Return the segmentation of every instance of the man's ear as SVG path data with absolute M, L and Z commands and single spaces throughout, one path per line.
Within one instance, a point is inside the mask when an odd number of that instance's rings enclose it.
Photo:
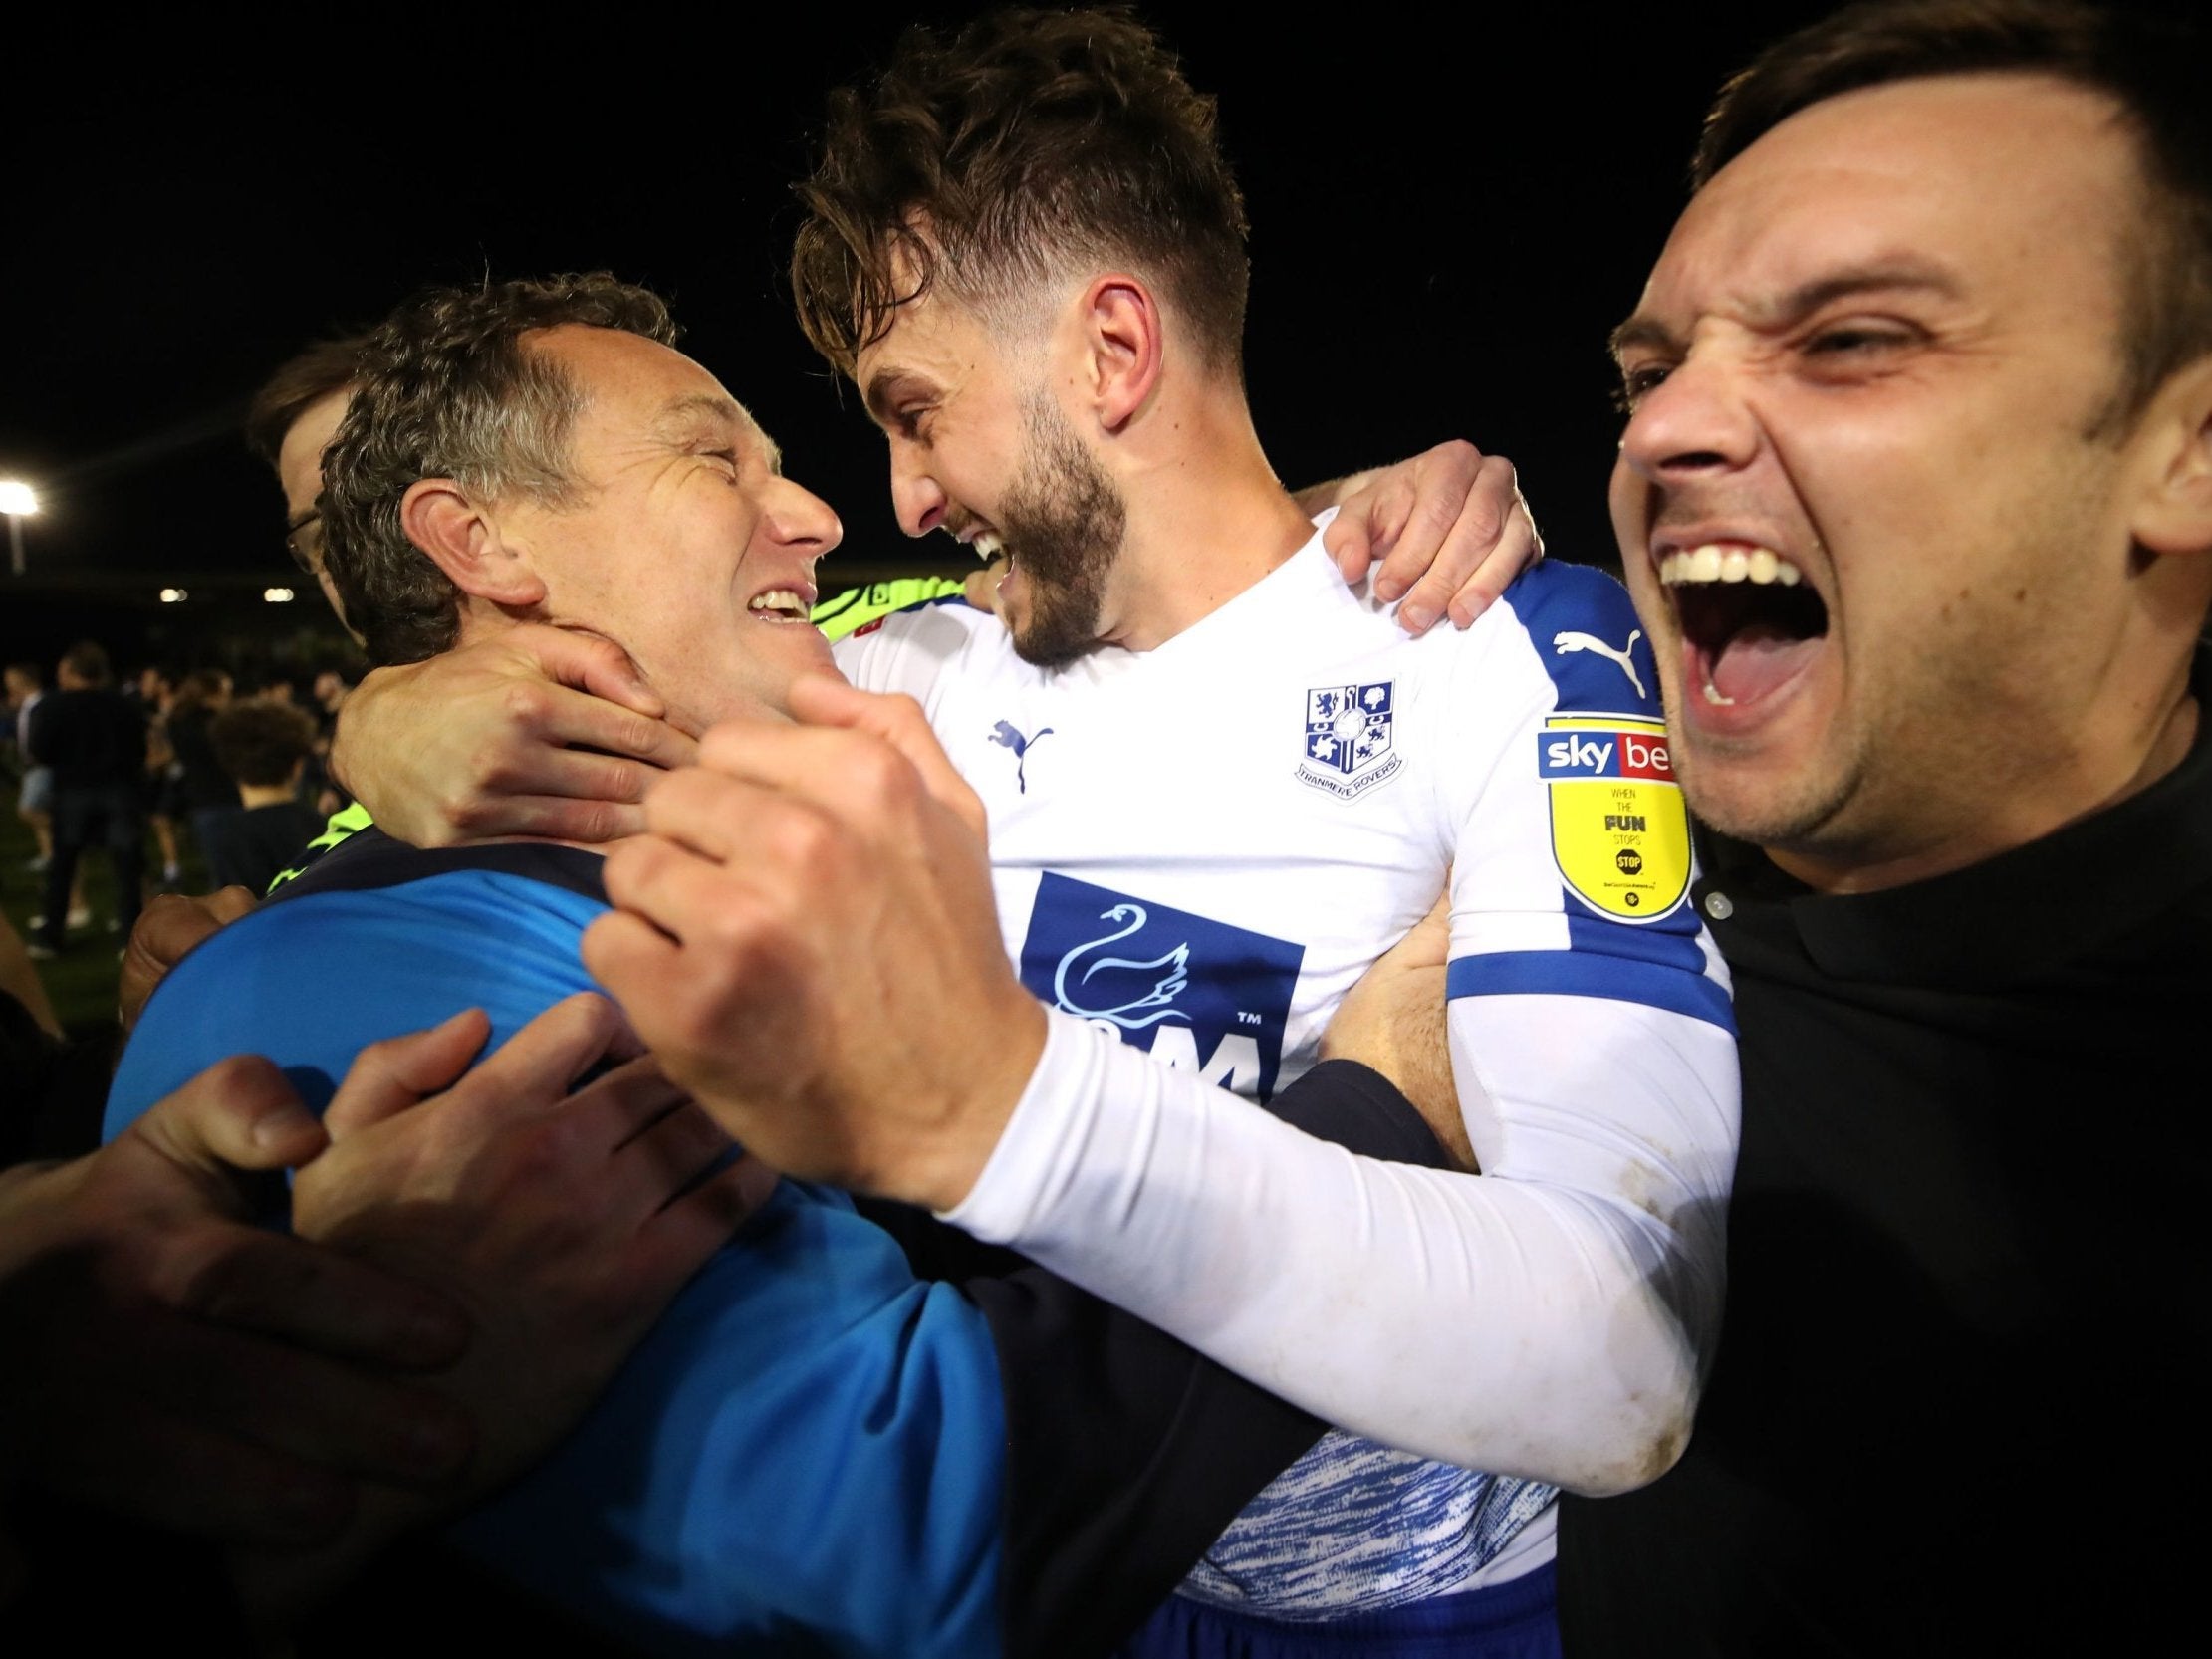
M 414 482 L 402 497 L 400 516 L 402 531 L 463 592 L 502 606 L 525 607 L 543 602 L 547 591 L 527 553 L 506 540 L 494 515 L 452 479 L 432 478 Z
M 1157 389 L 1163 367 L 1165 344 L 1161 315 L 1153 295 L 1141 280 L 1124 272 L 1097 277 L 1085 290 L 1079 304 L 1085 350 L 1085 368 L 1094 411 L 1105 431 L 1118 434 L 1138 412 Z
M 2136 504 L 2133 527 L 2135 542 L 2159 555 L 2212 554 L 2212 354 L 2171 374 L 2154 396 L 2140 423 L 2138 440 L 2152 446 L 2144 459 L 2152 473 Z

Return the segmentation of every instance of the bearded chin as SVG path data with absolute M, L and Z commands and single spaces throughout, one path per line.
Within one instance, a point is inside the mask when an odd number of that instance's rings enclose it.
M 1032 664 L 1054 668 L 1081 658 L 1099 645 L 1104 590 L 1123 544 L 1127 516 L 1121 495 L 1054 404 L 1041 394 L 1031 394 L 1024 407 L 1025 448 L 1021 470 L 1000 504 L 999 523 L 1019 573 L 1026 603 L 1011 624 L 1016 653 Z

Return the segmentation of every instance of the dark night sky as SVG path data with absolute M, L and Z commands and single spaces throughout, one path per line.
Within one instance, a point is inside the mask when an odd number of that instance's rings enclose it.
M 247 80 L 236 65 L 279 43 L 234 42 L 227 69 L 139 41 L 46 59 L 56 68 L 17 106 L 7 152 L 10 232 L 0 249 L 0 475 L 16 471 L 42 488 L 50 508 L 27 525 L 34 568 L 170 573 L 286 569 L 277 501 L 234 432 L 244 395 L 279 358 L 331 328 L 367 321 L 422 281 L 607 266 L 674 299 L 689 350 L 745 399 L 786 448 L 790 470 L 841 509 L 849 552 L 876 560 L 909 556 L 888 515 L 879 443 L 799 338 L 781 285 L 792 212 L 786 182 L 801 169 L 824 90 L 885 52 L 909 9 L 808 6 L 783 13 L 773 47 L 747 38 L 751 7 L 690 19 L 641 13 L 632 39 L 587 38 L 510 12 L 501 24 L 389 25 L 389 39 L 283 43 Z M 1584 557 L 1609 554 L 1601 492 L 1616 424 L 1600 343 L 1631 303 L 1680 201 L 1698 114 L 1721 76 L 1774 34 L 1820 8 L 1685 8 L 1647 18 L 1647 30 L 1598 26 L 1584 7 L 1501 21 L 1480 7 L 1441 20 L 1426 9 L 1347 8 L 1330 33 L 1281 27 L 1273 14 L 1155 3 L 1144 11 L 1182 50 L 1192 80 L 1221 98 L 1223 130 L 1250 199 L 1255 267 L 1248 358 L 1257 419 L 1279 470 L 1293 484 L 1463 435 L 1519 461 L 1555 550 Z M 599 12 L 594 37 L 617 32 L 620 9 Z

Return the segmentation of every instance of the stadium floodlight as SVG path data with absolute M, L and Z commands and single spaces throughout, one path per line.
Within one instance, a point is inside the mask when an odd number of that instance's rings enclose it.
M 165 588 L 159 591 L 159 601 L 165 604 L 178 603 L 184 602 L 188 598 L 187 591 L 180 588 Z
M 8 518 L 11 555 L 11 567 L 13 574 L 19 577 L 25 574 L 25 551 L 20 522 L 22 517 L 37 514 L 40 510 L 36 494 L 29 485 L 18 480 L 0 480 L 0 514 Z
M 294 590 L 287 587 L 272 587 L 265 590 L 262 597 L 266 603 L 290 603 L 295 597 Z

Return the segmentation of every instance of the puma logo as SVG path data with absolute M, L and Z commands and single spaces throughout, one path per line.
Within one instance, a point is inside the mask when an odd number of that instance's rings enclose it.
M 1555 634 L 1553 642 L 1556 654 L 1585 651 L 1600 655 L 1617 664 L 1627 676 L 1639 698 L 1649 697 L 1632 662 L 1630 653 L 1636 640 L 1641 637 L 1641 629 L 1631 631 L 1623 647 L 1617 651 L 1602 640 L 1586 632 L 1569 630 Z
M 1026 795 L 1026 753 L 1028 748 L 1045 736 L 1053 734 L 1053 728 L 1043 728 L 1033 736 L 1026 737 L 1009 722 L 1002 720 L 995 724 L 988 740 L 1009 749 L 1017 759 L 1017 775 L 1019 792 Z

